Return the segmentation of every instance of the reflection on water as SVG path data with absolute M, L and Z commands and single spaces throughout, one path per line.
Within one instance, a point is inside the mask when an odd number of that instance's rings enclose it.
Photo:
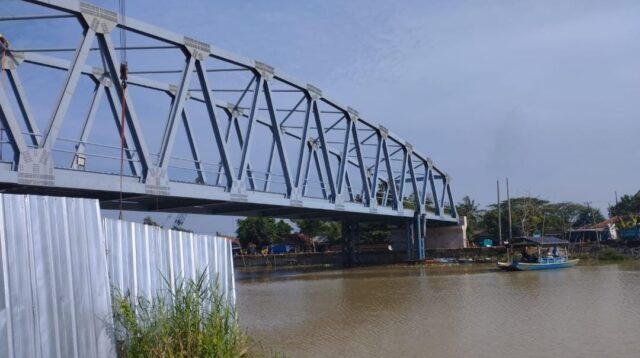
M 268 350 L 280 351 L 295 357 L 508 357 L 640 357 L 640 266 L 637 262 L 622 264 L 582 266 L 568 269 L 533 272 L 499 272 L 490 265 L 475 265 L 443 267 L 392 267 L 310 271 L 296 270 L 261 273 L 255 272 L 238 273 L 237 296 L 241 323 Z

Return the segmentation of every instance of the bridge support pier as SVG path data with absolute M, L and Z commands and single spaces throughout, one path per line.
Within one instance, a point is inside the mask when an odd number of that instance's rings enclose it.
M 351 267 L 357 264 L 358 258 L 357 259 L 358 250 L 358 246 L 360 234 L 359 229 L 359 225 L 357 221 L 342 221 L 342 244 L 343 262 L 343 266 L 347 267 Z
M 425 251 L 426 227 L 426 215 L 417 214 L 414 218 L 411 226 L 412 231 L 411 235 L 408 235 L 407 249 L 408 253 L 408 260 L 425 260 L 426 256 Z

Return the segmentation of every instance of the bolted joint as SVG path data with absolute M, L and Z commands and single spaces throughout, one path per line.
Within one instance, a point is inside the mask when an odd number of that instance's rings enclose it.
M 432 159 L 428 158 L 427 157 L 426 162 L 428 167 L 430 170 L 433 166 L 433 162 Z
M 211 50 L 210 45 L 204 42 L 185 36 L 184 37 L 184 45 L 189 53 L 198 61 L 202 61 L 211 54 Z
M 310 84 L 307 84 L 306 88 L 309 95 L 312 99 L 317 100 L 322 97 L 322 90 Z
M 168 92 L 171 93 L 172 96 L 176 96 L 178 91 L 178 86 L 173 84 L 170 84 L 169 87 Z
M 407 142 L 405 142 L 405 149 L 407 153 L 408 154 L 412 154 L 413 152 L 413 145 Z
M 347 107 L 347 112 L 352 120 L 354 122 L 358 120 L 359 116 L 359 112 L 356 110 L 350 107 Z
M 80 2 L 80 11 L 83 18 L 89 27 L 97 33 L 106 34 L 111 33 L 118 23 L 118 13 L 90 4 Z
M 265 81 L 269 81 L 274 78 L 275 72 L 275 68 L 269 65 L 259 61 L 254 61 L 254 66 L 256 70 L 265 80 Z
M 227 104 L 227 109 L 231 117 L 236 119 L 240 117 L 244 114 L 244 112 L 234 104 L 230 103 Z
M 314 138 L 308 138 L 307 141 L 312 150 L 317 150 L 319 148 L 319 144 L 317 140 Z
M 389 132 L 387 128 L 381 125 L 379 125 L 379 131 L 382 138 L 386 140 L 388 137 Z
M 17 69 L 20 64 L 24 61 L 24 54 L 20 52 L 9 52 L 7 49 L 7 54 L 1 58 L 2 62 L 1 64 L 4 69 L 7 70 L 13 70 Z

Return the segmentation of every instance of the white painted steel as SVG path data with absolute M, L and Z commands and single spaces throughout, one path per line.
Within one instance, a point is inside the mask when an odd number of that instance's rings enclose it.
M 143 296 L 150 300 L 166 287 L 165 279 L 171 286 L 179 279 L 195 279 L 199 273 L 205 272 L 207 279 L 211 282 L 217 281 L 221 292 L 231 304 L 235 304 L 235 291 L 231 241 L 224 238 L 172 230 L 136 223 L 104 218 L 103 222 L 107 241 L 109 269 L 112 284 L 123 293 L 129 292 L 135 296 Z
M 96 200 L 86 199 L 0 194 L 0 357 L 111 357 L 116 355 L 108 330 L 111 324 L 110 293 L 105 252 L 105 242 L 101 224 L 99 204 Z

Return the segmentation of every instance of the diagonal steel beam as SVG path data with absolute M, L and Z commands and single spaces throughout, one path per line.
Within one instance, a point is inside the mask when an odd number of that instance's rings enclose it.
M 404 200 L 404 193 L 405 183 L 407 168 L 407 162 L 409 158 L 408 152 L 405 148 L 403 155 L 402 174 L 401 172 L 400 181 L 401 181 L 399 191 L 398 193 L 400 208 L 402 207 Z M 395 185 L 395 178 L 393 184 Z
M 288 198 L 291 194 L 293 187 L 286 153 L 282 139 L 280 129 L 274 108 L 272 96 L 268 81 L 263 81 L 263 93 L 264 93 L 271 123 L 271 128 L 273 139 L 277 149 L 281 167 L 285 181 L 285 184 L 287 189 L 286 194 Z
M 9 136 L 14 152 L 14 165 L 17 165 L 18 158 L 19 154 L 26 150 L 27 147 L 21 132 L 20 126 L 17 122 L 9 101 L 4 90 L 4 86 L 0 86 L 0 119 L 2 122 L 2 129 L 6 131 Z
M 317 173 L 320 180 L 320 185 L 322 190 L 323 196 L 325 199 L 329 199 L 328 198 L 326 190 L 325 182 L 320 163 L 317 152 L 317 150 L 313 150 L 313 155 L 314 161 L 316 168 Z
M 84 123 L 79 141 L 76 147 L 75 153 L 70 166 L 73 169 L 78 169 L 77 161 L 79 156 L 83 154 L 85 150 L 86 144 L 88 140 L 100 102 L 104 93 L 104 88 L 102 84 L 98 82 L 96 84 L 89 109 Z
M 137 161 L 133 153 L 137 154 L 135 151 L 130 149 L 133 142 L 131 138 L 131 134 L 125 131 L 124 142 L 124 153 L 126 157 L 130 167 L 133 176 L 142 176 L 143 169 L 141 165 Z M 119 109 L 116 105 L 115 98 L 118 96 L 112 92 L 114 91 L 110 85 L 109 87 L 105 87 L 105 92 L 107 96 L 108 102 L 119 134 L 121 130 L 121 125 Z
M 269 153 L 269 158 L 265 176 L 264 189 L 266 193 L 269 189 L 270 185 L 271 169 L 272 167 L 275 148 L 275 140 L 273 140 L 271 144 L 270 150 Z
M 416 177 L 415 169 L 413 163 L 412 155 L 410 152 L 407 159 L 408 160 L 409 166 L 409 172 L 411 177 L 411 181 L 412 187 L 414 193 L 413 195 L 416 206 L 418 213 L 422 213 L 423 211 L 423 205 L 420 204 L 420 193 L 418 189 L 418 185 L 417 184 L 418 180 Z M 426 177 L 424 181 L 426 182 Z
M 228 122 L 225 134 L 225 144 L 228 144 L 232 127 L 236 118 L 232 116 L 231 111 L 230 113 L 227 109 L 226 112 L 228 116 Z M 218 168 L 217 173 L 215 184 L 217 186 L 219 185 L 220 179 L 222 172 L 224 169 L 222 162 L 222 160 L 220 160 L 218 164 Z
M 133 106 L 133 102 L 128 92 L 124 91 L 118 76 L 120 65 L 118 62 L 116 53 L 111 39 L 109 35 L 101 34 L 97 35 L 99 45 L 104 59 L 109 71 L 108 71 L 114 88 L 117 92 L 120 103 L 125 103 L 125 117 L 128 129 L 127 133 L 130 133 L 134 145 L 142 168 L 141 176 L 145 179 L 151 161 L 147 146 L 142 135 L 142 129 L 140 125 L 139 120 Z
M 450 208 L 450 214 L 453 218 L 457 218 L 458 217 L 457 213 L 457 209 L 456 209 L 451 191 L 450 185 L 447 180 L 446 188 L 447 194 L 449 200 Z
M 196 180 L 197 182 L 202 184 L 206 183 L 206 177 L 202 165 L 196 141 L 191 128 L 189 117 L 187 113 L 186 108 L 183 108 L 182 119 L 191 153 L 193 158 L 197 173 L 198 176 Z
M 194 57 L 188 54 L 185 66 L 180 83 L 172 104 L 160 147 L 158 161 L 157 165 L 162 169 L 167 169 L 169 164 L 169 159 L 173 150 L 178 124 L 182 115 L 186 100 L 188 87 L 191 81 L 191 77 L 195 63 Z
M 352 127 L 352 119 L 350 115 L 347 115 L 345 119 L 347 123 L 346 122 L 346 127 L 344 140 L 338 172 L 337 185 L 337 189 L 338 195 L 342 195 L 343 191 L 345 175 L 348 161 L 348 151 L 350 142 Z
M 379 173 L 379 168 L 380 160 L 382 149 L 382 135 L 378 132 L 378 138 L 376 153 L 376 160 L 374 166 L 373 178 L 370 184 L 371 186 L 371 199 L 377 202 L 377 189 Z
M 81 74 L 92 44 L 95 38 L 96 34 L 93 29 L 87 28 L 84 33 L 81 43 L 76 52 L 73 60 L 67 74 L 63 88 L 57 101 L 42 143 L 42 147 L 51 150 L 56 140 L 69 106 Z
M 391 192 L 394 203 L 393 208 L 396 209 L 399 207 L 398 203 L 399 203 L 397 190 L 396 189 L 395 181 L 394 181 L 392 168 L 387 144 L 387 140 L 383 140 L 382 148 L 385 156 L 384 161 L 386 166 L 388 185 L 387 185 Z
M 439 201 L 435 184 L 435 181 L 432 168 L 430 166 L 428 170 L 429 176 L 429 181 L 431 188 L 434 204 L 434 211 L 436 215 L 441 215 L 441 206 L 439 202 Z
M 323 155 L 323 160 L 326 172 L 331 193 L 329 200 L 334 201 L 336 197 L 336 188 L 332 172 L 331 163 L 330 164 L 328 149 L 326 141 L 318 107 L 316 100 L 313 100 L 312 106 L 314 115 L 315 122 L 318 134 L 318 137 Z
M 305 149 L 310 148 L 307 141 L 309 123 L 309 119 L 311 114 L 312 100 L 307 98 L 307 106 L 305 114 L 304 123 L 301 136 L 300 137 L 300 144 L 298 154 L 294 184 L 296 188 L 300 188 L 300 179 L 303 168 L 302 166 Z M 306 169 L 308 172 L 308 163 Z
M 280 123 L 280 126 L 283 126 L 284 124 L 290 117 L 298 108 L 306 98 L 306 96 L 303 96 L 297 103 L 288 113 Z
M 362 183 L 362 187 L 364 191 L 363 203 L 369 207 L 371 199 L 370 189 L 370 185 L 362 154 L 362 152 L 359 140 L 358 135 L 357 121 L 353 121 L 352 126 L 353 126 L 352 133 L 354 144 L 354 149 L 356 150 L 357 162 L 357 166 L 359 169 L 360 174 Z
M 242 149 L 240 164 L 236 176 L 237 182 L 242 182 L 244 179 L 248 164 L 250 151 L 252 142 L 253 141 L 252 134 L 258 108 L 259 102 L 259 90 L 264 82 L 264 77 L 260 75 L 256 84 L 254 94 L 252 101 L 245 137 L 246 142 Z
M 206 65 L 201 61 L 196 61 L 196 68 L 201 87 L 205 103 L 209 116 L 210 121 L 213 128 L 215 138 L 227 181 L 227 190 L 229 190 L 233 184 L 233 168 L 228 153 L 225 142 L 219 127 L 217 119 L 216 108 L 213 98 L 211 96 L 210 88 L 207 77 Z
M 9 80 L 15 94 L 17 103 L 24 119 L 32 144 L 37 147 L 40 141 L 39 139 L 40 133 L 25 94 L 23 85 L 16 69 L 9 69 L 7 72 Z
M 306 143 L 308 148 L 307 153 L 307 158 L 305 167 L 304 178 L 302 184 L 302 189 L 301 196 L 304 196 L 306 193 L 308 178 L 309 172 L 311 165 L 311 161 L 313 149 L 311 143 L 308 142 Z
M 240 127 L 238 118 L 236 117 L 230 117 L 231 122 L 234 124 L 234 129 L 235 127 L 236 134 L 241 150 L 243 149 L 246 142 L 243 139 L 242 132 Z M 247 170 L 248 176 L 247 176 L 250 186 L 251 190 L 255 190 L 256 187 L 252 170 L 251 169 L 251 165 L 250 161 L 248 161 L 247 166 Z M 227 139 L 228 141 L 228 136 Z

